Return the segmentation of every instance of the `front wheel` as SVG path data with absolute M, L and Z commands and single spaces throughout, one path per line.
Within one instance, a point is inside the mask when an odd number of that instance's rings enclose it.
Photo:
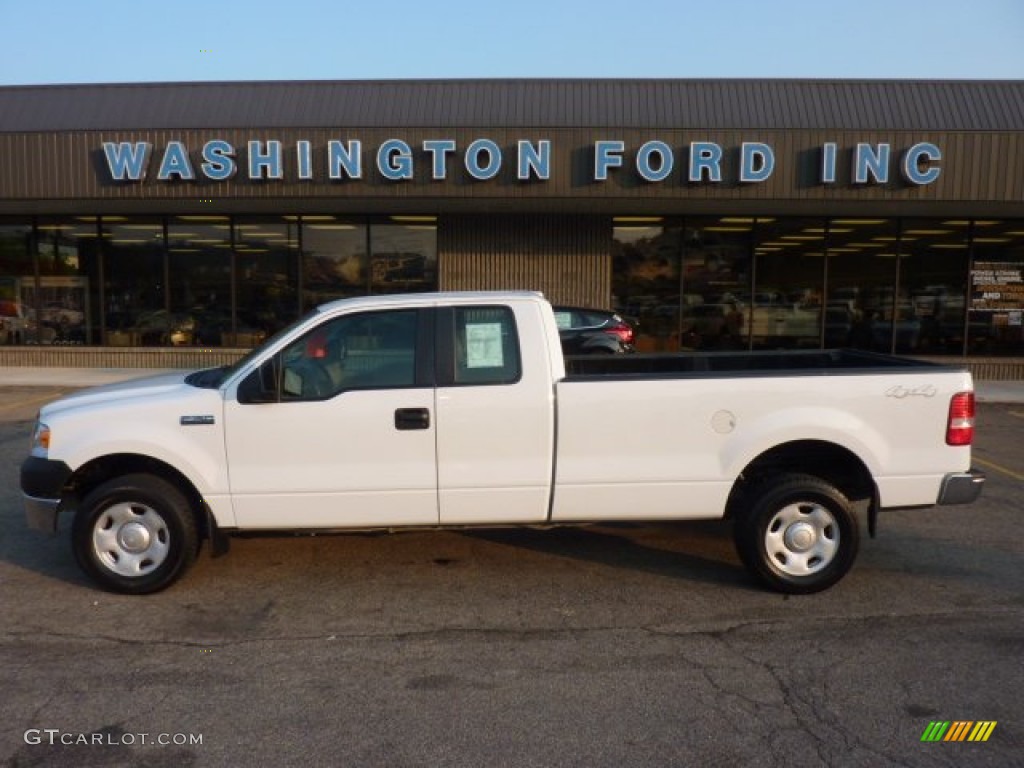
M 734 537 L 738 554 L 749 572 L 768 587 L 788 594 L 807 594 L 825 590 L 837 582 L 852 568 L 859 546 L 859 534 L 857 521 L 850 503 L 844 494 L 832 485 L 817 477 L 799 474 L 785 474 L 750 487 L 745 493 L 746 500 L 735 521 Z
M 145 474 L 130 474 L 107 481 L 85 496 L 75 516 L 72 528 L 72 541 L 75 557 L 83 571 L 107 590 L 127 594 L 146 594 L 164 589 L 178 579 L 194 562 L 198 549 L 198 536 L 195 518 L 184 495 L 176 486 L 159 477 Z

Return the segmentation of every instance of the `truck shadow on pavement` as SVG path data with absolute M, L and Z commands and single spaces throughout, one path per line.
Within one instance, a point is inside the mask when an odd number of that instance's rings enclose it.
M 649 576 L 681 582 L 758 592 L 764 589 L 749 576 L 734 553 L 730 522 L 627 523 L 548 528 L 496 528 L 349 533 L 309 536 L 291 534 L 243 536 L 233 540 L 230 554 L 214 560 L 205 541 L 196 564 L 179 585 L 188 589 L 207 589 L 217 582 L 226 590 L 252 584 L 303 585 L 312 577 L 327 590 L 367 579 L 402 582 L 412 570 L 421 577 L 436 569 L 463 572 L 464 578 L 509 580 L 569 579 L 576 587 Z M 971 593 L 999 594 L 1021 589 L 1024 557 L 1018 550 L 948 540 L 937 531 L 931 536 L 895 527 L 874 541 L 864 538 L 855 571 L 864 583 L 884 582 L 890 589 L 894 580 L 910 585 L 938 582 Z M 76 566 L 70 544 L 70 517 L 61 520 L 59 535 L 53 538 L 25 529 L 15 515 L 2 514 L 7 533 L 0 536 L 0 577 L 6 570 L 11 588 L 41 578 L 76 588 L 97 588 Z
M 548 556 L 567 558 L 606 567 L 691 582 L 758 588 L 746 574 L 732 549 L 731 524 L 723 521 L 706 522 L 624 523 L 542 529 L 474 529 L 463 531 L 462 535 L 472 539 L 526 550 Z
M 234 540 L 230 552 L 222 558 L 211 558 L 208 542 L 204 542 L 195 567 L 185 576 L 182 585 L 194 583 L 194 579 L 259 579 L 269 568 L 286 581 L 305 578 L 301 571 L 312 566 L 319 576 L 326 571 L 343 580 L 347 573 L 363 573 L 367 556 L 377 568 L 390 569 L 398 575 L 411 559 L 438 567 L 474 563 L 482 568 L 494 560 L 486 545 L 524 551 L 536 556 L 524 562 L 515 557 L 500 566 L 510 578 L 514 569 L 530 568 L 536 576 L 536 567 L 551 561 L 553 571 L 561 571 L 556 562 L 575 561 L 596 567 L 580 575 L 580 581 L 624 571 L 687 582 L 760 589 L 746 574 L 733 551 L 730 524 L 720 521 L 707 522 L 631 523 L 545 528 L 491 528 L 446 530 L 409 530 L 391 534 L 380 532 L 351 532 L 306 536 L 287 533 L 244 535 Z M 74 587 L 96 588 L 77 567 L 70 546 L 70 517 L 61 518 L 58 536 L 52 537 L 24 529 L 8 535 L 0 548 L 1 563 Z M 275 553 L 270 563 L 265 559 L 267 547 Z M 449 541 L 464 541 L 453 552 Z

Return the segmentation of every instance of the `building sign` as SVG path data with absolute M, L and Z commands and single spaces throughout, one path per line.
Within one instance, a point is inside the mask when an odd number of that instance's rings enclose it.
M 1009 313 L 1009 325 L 1020 325 L 1021 312 L 1024 308 L 1024 262 L 979 262 L 974 263 L 971 273 L 971 310 L 978 311 Z
M 224 181 L 240 176 L 254 182 L 294 179 L 301 182 L 312 180 L 317 170 L 330 181 L 347 182 L 364 180 L 371 174 L 395 183 L 421 178 L 442 182 L 461 170 L 473 181 L 485 182 L 512 171 L 518 181 L 548 182 L 558 150 L 549 139 L 519 139 L 506 148 L 490 138 L 478 138 L 462 146 L 450 138 L 427 139 L 414 145 L 400 138 L 390 138 L 375 146 L 365 146 L 360 139 L 332 140 L 317 148 L 308 139 L 286 144 L 279 140 L 250 140 L 240 147 L 220 138 L 207 141 L 200 147 L 190 147 L 181 141 L 169 141 L 160 149 L 147 142 L 103 142 L 102 149 L 109 180 L 129 183 L 154 178 L 159 182 Z M 654 139 L 633 147 L 618 139 L 600 139 L 580 152 L 573 148 L 572 161 L 587 163 L 579 173 L 591 183 L 602 183 L 620 174 L 631 173 L 650 184 L 757 184 L 769 180 L 777 170 L 775 151 L 768 142 L 744 141 L 736 148 L 709 141 L 693 141 L 679 147 Z M 934 143 L 920 142 L 900 151 L 888 143 L 860 143 L 845 149 L 832 142 L 818 146 L 818 184 L 884 185 L 898 180 L 917 187 L 934 183 L 941 174 L 942 151 Z M 841 167 L 849 178 L 839 180 Z

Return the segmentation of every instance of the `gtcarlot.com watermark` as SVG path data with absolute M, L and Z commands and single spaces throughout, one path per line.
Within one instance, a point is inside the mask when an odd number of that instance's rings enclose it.
M 27 729 L 23 736 L 25 743 L 31 745 L 100 746 L 194 746 L 203 744 L 203 735 L 191 733 L 120 733 L 104 732 L 82 733 L 46 728 L 48 729 Z

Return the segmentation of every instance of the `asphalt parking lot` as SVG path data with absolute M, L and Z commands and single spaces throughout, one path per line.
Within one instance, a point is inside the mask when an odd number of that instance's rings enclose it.
M 865 540 L 855 570 L 832 591 L 789 599 L 754 587 L 740 568 L 727 527 L 719 523 L 611 526 L 555 530 L 443 532 L 236 540 L 225 558 L 204 557 L 181 583 L 158 595 L 132 599 L 98 591 L 78 572 L 69 549 L 66 519 L 56 539 L 26 529 L 16 480 L 35 408 L 61 391 L 56 388 L 0 387 L 0 758 L 6 766 L 218 765 L 465 766 L 1021 766 L 1024 753 L 1024 405 L 981 405 L 975 458 L 990 478 L 981 500 L 972 506 L 885 513 L 877 540 Z M 985 743 L 921 742 L 932 721 L 996 721 Z

